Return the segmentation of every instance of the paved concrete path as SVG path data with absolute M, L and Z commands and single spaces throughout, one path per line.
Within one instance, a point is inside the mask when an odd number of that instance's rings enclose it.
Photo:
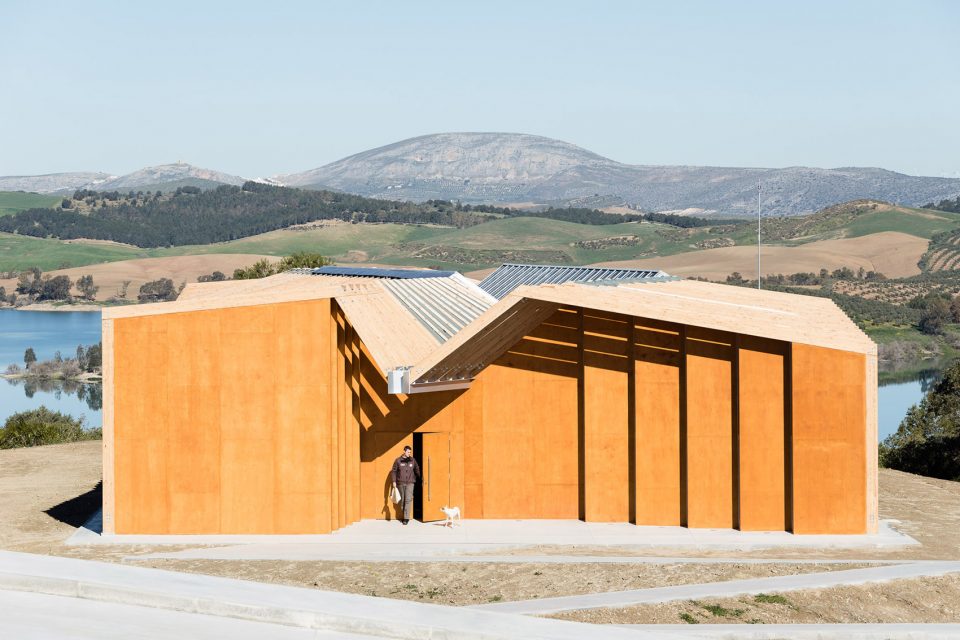
M 388 637 L 476 640 L 546 638 L 581 640 L 585 637 L 620 639 L 651 639 L 659 637 L 657 633 L 612 626 L 606 627 L 495 612 L 308 589 L 66 558 L 0 551 L 0 595 L 5 590 L 74 598 L 114 604 L 160 609 L 316 630 Z
M 761 578 L 590 594 L 478 605 L 471 607 L 476 609 L 521 614 L 546 614 L 574 610 L 616 607 L 713 597 L 725 597 L 749 594 L 768 593 L 859 584 L 925 576 L 937 576 L 960 571 L 960 561 L 913 563 L 819 573 Z
M 68 544 L 154 544 L 243 545 L 258 559 L 298 559 L 334 559 L 337 555 L 353 557 L 362 554 L 364 559 L 424 556 L 439 556 L 472 553 L 496 554 L 497 550 L 543 545 L 632 547 L 637 549 L 668 548 L 683 550 L 752 550 L 779 547 L 795 549 L 843 548 L 851 549 L 899 548 L 918 544 L 915 540 L 893 528 L 894 521 L 882 521 L 878 535 L 795 535 L 785 532 L 744 532 L 727 529 L 691 529 L 680 527 L 637 526 L 627 523 L 589 523 L 576 520 L 464 520 L 461 525 L 450 527 L 414 521 L 405 527 L 396 521 L 365 520 L 326 535 L 281 536 L 181 535 L 123 535 L 103 536 L 98 533 L 99 522 L 95 517 L 68 540 Z M 194 557 L 231 557 L 211 555 Z
M 129 640 L 133 638 L 144 640 L 167 640 L 171 638 L 182 638 L 192 640 L 264 640 L 361 640 L 378 636 L 357 635 L 199 614 L 53 595 L 0 590 L 0 638 L 22 640 Z
M 785 638 L 801 640 L 955 640 L 960 637 L 960 624 L 955 623 L 937 624 L 895 623 L 891 624 L 775 624 L 753 625 L 740 624 L 696 625 L 623 625 L 624 627 L 642 630 L 656 630 L 665 638 L 675 638 L 674 634 L 712 640 L 779 640 Z

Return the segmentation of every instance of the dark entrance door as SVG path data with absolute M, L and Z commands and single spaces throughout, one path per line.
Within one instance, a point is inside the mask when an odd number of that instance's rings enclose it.
M 450 437 L 448 433 L 414 433 L 414 452 L 422 474 L 422 481 L 418 486 L 415 502 L 414 517 L 426 523 L 446 518 L 440 509 L 450 504 Z

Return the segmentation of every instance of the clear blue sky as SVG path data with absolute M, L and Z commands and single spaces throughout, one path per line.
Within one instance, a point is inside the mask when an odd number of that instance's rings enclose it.
M 915 174 L 960 176 L 960 1 L 590 2 L 280 2 L 47 2 L 40 0 L 0 0 L 3 33 L 0 43 L 0 175 L 96 169 L 116 173 L 178 160 L 251 177 L 306 170 L 365 149 L 422 134 L 446 131 L 514 131 L 560 138 L 626 163 L 753 166 L 879 166 Z

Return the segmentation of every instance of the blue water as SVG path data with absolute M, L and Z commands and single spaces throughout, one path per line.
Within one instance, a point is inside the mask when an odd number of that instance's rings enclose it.
M 881 385 L 878 391 L 878 433 L 880 442 L 896 431 L 910 407 L 920 402 L 932 386 L 937 382 L 939 375 L 937 370 L 921 371 L 914 380 Z
M 58 350 L 65 357 L 75 357 L 77 345 L 87 346 L 101 341 L 101 316 L 99 312 L 35 312 L 0 309 L 0 372 L 12 363 L 23 366 L 24 351 L 29 347 L 33 348 L 39 361 L 52 359 Z M 87 427 L 101 426 L 101 384 L 80 385 L 76 383 L 60 381 L 36 381 L 0 379 L 0 425 L 12 413 L 44 407 L 76 417 L 84 417 Z
M 58 349 L 64 357 L 74 357 L 78 345 L 91 345 L 101 341 L 101 314 L 97 312 L 54 312 L 18 311 L 11 309 L 0 309 L 0 367 L 4 368 L 12 362 L 23 366 L 24 351 L 29 347 L 33 347 L 38 360 L 48 360 L 53 358 Z

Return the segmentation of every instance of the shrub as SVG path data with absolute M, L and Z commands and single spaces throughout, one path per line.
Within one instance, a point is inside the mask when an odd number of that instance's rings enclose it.
M 271 263 L 263 258 L 247 268 L 239 268 L 234 271 L 233 279 L 256 279 L 271 276 L 295 268 L 313 268 L 333 264 L 330 259 L 318 253 L 298 252 L 282 259 L 277 263 Z
M 34 410 L 17 413 L 10 416 L 0 430 L 0 449 L 5 449 L 101 439 L 101 429 L 84 429 L 83 419 L 78 419 L 41 407 Z
M 172 280 L 168 278 L 161 278 L 157 280 L 148 282 L 140 287 L 138 297 L 139 302 L 145 303 L 176 300 L 178 296 L 178 292 L 175 287 Z
M 789 601 L 784 596 L 777 594 L 769 594 L 761 593 L 754 596 L 754 601 L 758 603 L 777 604 L 788 605 Z
M 880 464 L 885 467 L 950 480 L 960 480 L 960 361 L 956 361 L 945 370 L 941 379 L 928 393 L 919 404 L 910 408 L 897 431 L 884 440 L 880 447 Z
M 683 612 L 678 615 L 682 621 L 688 624 L 699 624 L 698 620 L 690 614 L 685 612 Z

